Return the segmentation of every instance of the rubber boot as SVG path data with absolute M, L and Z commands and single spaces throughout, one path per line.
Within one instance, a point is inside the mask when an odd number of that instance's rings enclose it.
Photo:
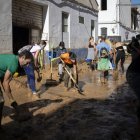
M 61 74 L 59 74 L 60 78 L 59 77 L 59 82 L 60 84 L 63 80 L 63 75 Z

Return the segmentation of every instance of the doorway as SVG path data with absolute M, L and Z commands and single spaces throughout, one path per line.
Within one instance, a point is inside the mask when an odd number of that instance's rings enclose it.
M 17 26 L 13 26 L 13 53 L 17 55 L 18 54 L 18 50 L 24 46 L 29 44 L 29 28 L 26 28 Z M 19 66 L 17 71 L 19 74 L 20 75 L 24 75 L 25 74 L 24 69 Z
M 13 27 L 13 53 L 16 54 L 17 54 L 18 50 L 24 46 L 29 44 L 29 28 L 14 26 Z

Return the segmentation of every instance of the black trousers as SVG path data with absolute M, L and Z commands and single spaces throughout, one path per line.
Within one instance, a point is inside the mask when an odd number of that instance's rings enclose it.
M 121 64 L 122 72 L 124 72 L 124 68 L 125 56 L 125 52 L 123 51 L 118 51 L 117 53 L 116 60 L 115 65 L 116 63 L 116 68 L 118 68 L 118 64 L 121 59 Z

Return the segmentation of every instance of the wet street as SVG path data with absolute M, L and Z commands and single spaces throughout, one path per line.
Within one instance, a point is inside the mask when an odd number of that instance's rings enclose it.
M 13 94 L 20 106 L 20 108 L 24 110 L 22 116 L 24 116 L 24 111 L 30 115 L 26 120 L 18 120 L 14 114 L 13 110 L 10 108 L 9 103 L 6 96 L 5 97 L 6 101 L 3 115 L 4 115 L 2 122 L 4 131 L 3 133 L 0 133 L 0 139 L 3 140 L 40 140 L 38 139 L 45 140 L 140 140 L 139 132 L 138 120 L 136 116 L 136 110 L 137 100 L 132 90 L 127 83 L 124 75 L 119 75 L 119 80 L 114 80 L 112 76 L 112 72 L 110 71 L 108 83 L 105 85 L 100 84 L 99 73 L 96 71 L 89 71 L 86 64 L 79 64 L 79 84 L 83 91 L 83 95 L 79 94 L 76 90 L 72 90 L 66 91 L 62 83 L 56 86 L 46 86 L 45 83 L 46 79 L 49 78 L 49 74 L 43 70 L 43 80 L 37 86 L 40 91 L 40 98 L 41 99 L 37 100 L 31 97 L 28 93 L 29 92 L 25 86 L 26 77 L 20 77 L 15 79 L 11 84 L 13 90 Z M 57 73 L 57 69 L 55 67 L 53 70 L 53 79 L 58 79 Z M 130 63 L 130 61 L 126 61 L 125 66 L 125 71 Z

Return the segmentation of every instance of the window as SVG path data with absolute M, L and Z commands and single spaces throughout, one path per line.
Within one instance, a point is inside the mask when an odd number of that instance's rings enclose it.
M 79 23 L 85 24 L 84 23 L 84 17 L 79 16 Z
M 101 36 L 107 36 L 107 28 L 103 27 L 102 29 L 101 27 Z
M 94 20 L 91 20 L 91 36 L 94 36 L 94 31 L 95 27 L 94 23 L 95 25 Z
M 66 13 L 62 13 L 62 32 L 68 32 L 68 19 L 69 15 Z
M 107 10 L 107 0 L 101 0 L 101 10 Z

